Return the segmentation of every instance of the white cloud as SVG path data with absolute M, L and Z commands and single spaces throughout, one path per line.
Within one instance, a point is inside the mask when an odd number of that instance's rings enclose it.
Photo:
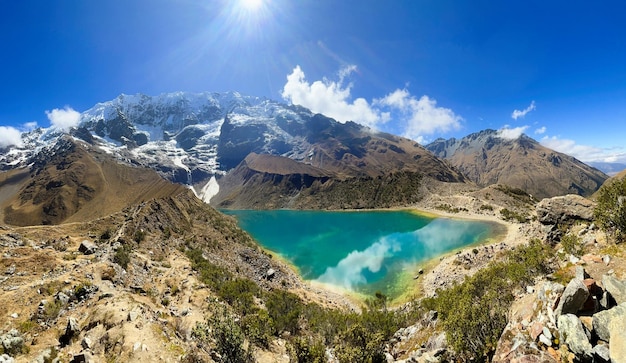
M 509 140 L 513 140 L 518 138 L 527 130 L 529 126 L 523 126 L 512 128 L 508 125 L 505 125 L 504 127 L 499 130 L 498 129 L 497 135 L 498 137 Z
M 320 113 L 333 118 L 341 122 L 353 121 L 367 126 L 374 127 L 378 124 L 385 121 L 384 115 L 382 115 L 376 110 L 372 108 L 364 98 L 358 98 L 350 103 L 351 89 L 352 85 L 343 86 L 342 82 L 345 77 L 354 71 L 356 67 L 352 65 L 343 68 L 339 73 L 340 77 L 340 82 L 335 82 L 327 80 L 317 81 L 310 83 L 306 80 L 305 75 L 299 66 L 296 66 L 291 74 L 287 76 L 287 82 L 284 86 L 282 93 L 282 97 L 294 104 L 301 105 L 310 109 L 316 113 Z
M 548 129 L 544 126 L 543 126 L 539 128 L 534 131 L 535 134 L 539 135 L 544 134 L 547 130 Z
M 35 121 L 31 121 L 33 122 L 28 122 L 23 124 L 22 127 L 25 131 L 31 131 L 37 128 L 38 127 L 38 123 Z
M 21 137 L 21 132 L 17 129 L 13 127 L 7 126 L 0 126 L 0 148 L 4 148 L 10 146 L 22 146 L 23 144 Z
M 391 256 L 396 252 L 402 250 L 400 244 L 394 241 L 393 242 L 386 238 L 383 238 L 362 251 L 352 251 L 335 266 L 326 268 L 326 270 L 317 280 L 321 282 L 343 287 L 348 289 L 352 289 L 356 286 L 367 282 L 366 278 L 363 273 L 367 270 L 373 273 L 379 272 L 385 259 Z
M 577 144 L 574 140 L 564 139 L 554 136 L 545 136 L 540 141 L 541 144 L 551 149 L 567 154 L 585 162 L 590 162 L 594 161 L 605 162 L 626 163 L 626 148 L 622 147 L 616 148 L 602 148 L 593 146 Z
M 406 123 L 403 134 L 403 136 L 423 142 L 424 135 L 430 135 L 436 132 L 444 132 L 461 128 L 460 122 L 462 118 L 454 113 L 451 109 L 437 106 L 437 101 L 425 95 L 418 99 L 410 94 L 406 89 L 402 90 L 398 89 L 383 98 L 375 101 L 375 104 L 379 104 L 400 112 Z
M 527 114 L 532 111 L 536 109 L 535 103 L 534 99 L 529 106 L 527 108 L 523 110 L 519 110 L 515 109 L 512 113 L 511 117 L 515 120 L 516 120 L 521 117 L 522 118 Z
M 54 109 L 51 111 L 46 111 L 46 114 L 52 126 L 60 129 L 65 130 L 77 126 L 80 121 L 80 113 L 74 110 L 70 106 L 65 106 L 64 109 Z
M 283 88 L 282 97 L 292 103 L 304 106 L 317 113 L 321 113 L 342 122 L 353 121 L 377 129 L 386 124 L 393 119 L 396 127 L 400 129 L 399 133 L 406 137 L 420 141 L 424 141 L 424 136 L 431 135 L 436 132 L 444 132 L 460 128 L 461 116 L 455 114 L 451 109 L 437 106 L 437 101 L 426 95 L 418 98 L 410 94 L 407 89 L 398 89 L 379 99 L 374 99 L 371 103 L 362 97 L 351 100 L 351 91 L 353 86 L 350 82 L 344 86 L 344 82 L 347 77 L 357 70 L 356 65 L 348 65 L 338 72 L 339 81 L 335 82 L 325 79 L 311 83 L 307 81 L 305 75 L 300 66 L 296 66 L 291 74 L 287 75 L 287 81 Z

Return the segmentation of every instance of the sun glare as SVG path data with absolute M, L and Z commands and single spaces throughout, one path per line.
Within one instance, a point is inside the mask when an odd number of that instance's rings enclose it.
M 259 9 L 262 5 L 263 4 L 263 0 L 240 0 L 240 6 L 244 9 L 248 11 L 255 11 Z

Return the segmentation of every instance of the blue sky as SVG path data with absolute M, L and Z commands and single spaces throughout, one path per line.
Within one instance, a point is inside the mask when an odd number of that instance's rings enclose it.
M 113 99 L 121 93 L 154 95 L 176 91 L 232 91 L 284 101 L 298 103 L 343 121 L 353 120 L 378 129 L 404 135 L 424 143 L 439 137 L 459 137 L 487 128 L 502 129 L 502 136 L 514 137 L 522 131 L 549 146 L 584 160 L 626 161 L 626 4 L 622 1 L 487 1 L 407 0 L 403 1 L 273 0 L 67 0 L 45 1 L 3 1 L 0 16 L 0 136 L 37 125 L 48 127 L 58 114 L 75 110 L 81 112 L 102 101 Z

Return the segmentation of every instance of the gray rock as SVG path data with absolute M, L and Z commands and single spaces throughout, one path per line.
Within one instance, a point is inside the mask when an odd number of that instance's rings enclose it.
M 87 351 L 84 351 L 74 356 L 70 362 L 71 363 L 88 363 L 93 362 L 93 359 L 91 353 Z
M 5 274 L 9 275 L 13 275 L 15 273 L 16 269 L 16 265 L 14 264 L 13 264 L 7 268 L 5 272 Z
M 626 303 L 625 303 L 608 310 L 601 311 L 593 315 L 592 320 L 593 329 L 598 337 L 603 341 L 610 342 L 610 324 L 615 320 L 626 320 Z
M 606 310 L 611 308 L 612 307 L 611 304 L 610 297 L 607 291 L 605 290 L 604 290 L 601 297 L 599 301 L 599 305 L 602 309 Z
M 266 277 L 267 279 L 271 279 L 275 276 L 276 272 L 274 269 L 270 268 L 271 269 L 268 269 L 266 273 Z
M 62 348 L 68 345 L 74 337 L 76 337 L 80 332 L 80 327 L 75 317 L 69 317 L 67 325 L 64 334 L 59 337 L 59 341 Z
M 562 314 L 575 314 L 580 310 L 589 296 L 589 292 L 582 280 L 576 279 L 572 279 L 565 289 L 562 295 L 557 308 L 555 311 L 555 315 L 557 319 Z
M 575 278 L 581 280 L 585 280 L 585 279 L 590 277 L 586 272 L 583 266 L 576 266 L 575 273 Z
M 552 341 L 542 333 L 542 334 L 539 335 L 539 341 L 548 347 L 552 346 Z
M 608 266 L 609 265 L 611 261 L 611 257 L 608 255 L 604 255 L 602 259 L 605 264 L 606 265 Z
M 139 317 L 140 313 L 141 312 L 136 309 L 134 309 L 129 312 L 127 319 L 129 322 L 133 322 L 134 321 Z
M 605 290 L 608 291 L 618 305 L 626 302 L 626 282 L 619 280 L 613 276 L 607 275 L 602 276 L 602 283 Z
M 560 341 L 566 344 L 571 352 L 572 352 L 580 359 L 584 361 L 591 360 L 592 356 L 592 346 L 588 339 L 581 321 L 573 314 L 565 314 L 558 317 L 558 326 L 560 337 Z
M 610 358 L 612 363 L 626 363 L 626 316 L 622 315 L 619 319 L 616 319 L 611 322 L 609 326 L 610 334 L 609 352 Z
M 86 240 L 85 240 L 81 242 L 81 243 L 78 250 L 82 253 L 86 255 L 94 254 L 97 251 L 98 247 L 96 244 L 90 241 Z
M 85 336 L 81 342 L 81 347 L 86 350 L 89 349 L 91 349 L 93 346 L 93 344 L 90 338 L 86 336 Z
M 548 328 L 544 326 L 542 330 L 543 335 L 547 338 L 551 340 L 552 340 L 553 336 L 549 329 Z
M 1 356 L 0 354 L 0 363 L 13 363 L 16 361 L 12 357 L 6 354 L 2 354 Z
M 65 305 L 66 305 L 69 303 L 70 299 L 70 297 L 62 292 L 58 292 L 55 297 L 55 299 Z
M 14 355 L 17 353 L 21 352 L 22 348 L 24 344 L 24 340 L 21 336 L 18 330 L 12 328 L 9 332 L 1 336 L 0 337 L 0 341 L 2 345 L 4 352 L 10 355 Z
M 593 215 L 594 203 L 588 199 L 577 195 L 567 195 L 544 199 L 537 204 L 536 210 L 539 221 L 543 224 L 554 225 L 559 224 L 564 222 L 580 220 L 587 221 L 592 221 Z
M 51 360 L 52 350 L 51 348 L 47 348 L 38 355 L 33 362 L 34 363 L 41 363 L 50 362 Z M 3 361 L 1 360 L 0 360 L 1 363 Z
M 603 363 L 609 363 L 610 361 L 610 355 L 609 348 L 607 345 L 603 344 L 598 344 L 592 349 L 592 353 L 594 357 L 594 361 L 596 362 Z

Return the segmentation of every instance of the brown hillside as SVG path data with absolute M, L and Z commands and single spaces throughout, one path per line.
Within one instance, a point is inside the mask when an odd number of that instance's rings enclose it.
M 312 209 L 353 209 L 390 207 L 411 205 L 421 199 L 420 186 L 424 178 L 439 183 L 446 182 L 465 183 L 465 177 L 451 166 L 411 140 L 383 133 L 373 132 L 355 124 L 339 124 L 319 120 L 308 139 L 315 145 L 304 159 L 297 161 L 286 157 L 251 154 L 219 181 L 220 191 L 211 201 L 218 206 L 228 208 L 247 208 L 262 209 L 285 208 Z
M 609 176 L 596 169 L 591 167 L 572 157 L 552 150 L 543 146 L 531 138 L 524 135 L 514 140 L 500 138 L 496 130 L 486 130 L 479 133 L 472 134 L 462 139 L 438 140 L 426 146 L 436 155 L 445 158 L 474 182 L 481 186 L 486 186 L 494 184 L 503 184 L 522 189 L 539 199 L 561 195 L 574 194 L 589 196 L 597 190 Z
M 43 153 L 38 156 L 29 171 L 12 171 L 0 180 L 0 204 L 2 223 L 21 226 L 31 225 L 52 224 L 90 220 L 113 213 L 129 205 L 153 198 L 168 195 L 183 187 L 166 181 L 151 170 L 121 165 L 107 155 L 74 141 L 70 137 L 60 141 L 55 147 L 55 151 L 49 156 Z

